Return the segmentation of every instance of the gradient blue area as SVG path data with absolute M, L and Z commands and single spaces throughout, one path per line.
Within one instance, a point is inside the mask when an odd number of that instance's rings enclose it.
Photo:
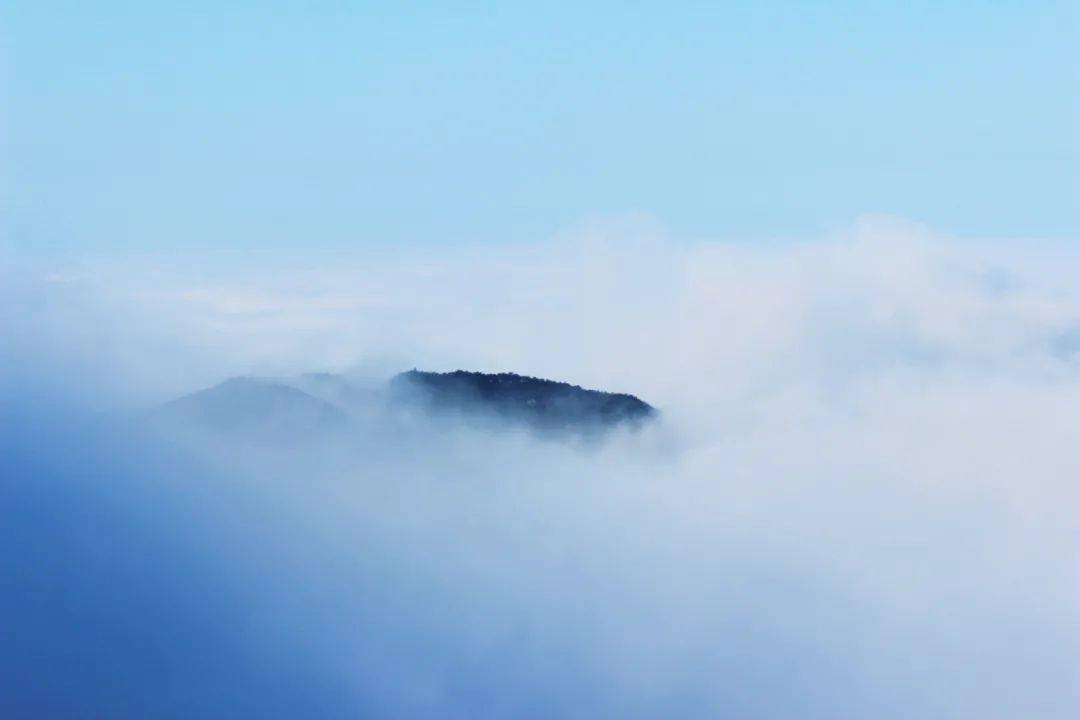
M 196 483 L 183 493 L 186 478 L 211 478 L 213 473 L 177 453 L 133 442 L 130 433 L 123 438 L 105 423 L 62 404 L 8 397 L 0 418 L 4 431 L 0 444 L 0 509 L 6 518 L 0 530 L 0 642 L 0 716 L 16 720 L 51 717 L 345 717 L 331 681 L 319 682 L 295 649 L 267 644 L 277 652 L 258 653 L 253 649 L 251 603 L 276 585 L 252 563 L 238 576 L 236 545 L 259 534 L 235 522 L 238 511 L 223 513 Z M 301 627 L 311 619 L 300 616 L 293 619 Z
M 2 219 L 7 238 L 21 247 L 123 252 L 195 247 L 237 249 L 531 241 L 591 218 L 646 212 L 681 236 L 747 239 L 813 234 L 872 211 L 911 217 L 948 232 L 1002 236 L 1073 236 L 1080 233 L 1080 36 L 1075 2 L 931 3 L 822 2 L 513 4 L 455 3 L 51 2 L 16 0 L 0 9 L 3 54 Z
M 450 573 L 455 538 L 434 533 L 423 552 L 436 561 L 426 572 L 406 561 L 409 552 L 362 540 L 339 548 L 320 543 L 317 531 L 264 497 L 188 456 L 63 402 L 6 394 L 0 412 L 0 586 L 0 712 L 5 720 L 52 718 L 489 718 L 609 718 L 716 717 L 718 704 L 741 717 L 774 717 L 798 710 L 808 717 L 831 717 L 863 700 L 834 693 L 853 682 L 843 648 L 819 647 L 815 636 L 825 628 L 842 629 L 836 598 L 815 577 L 782 577 L 766 567 L 753 576 L 757 603 L 752 611 L 722 620 L 723 643 L 694 651 L 668 690 L 611 686 L 586 650 L 571 642 L 578 613 L 561 611 L 558 623 L 541 623 L 514 602 L 514 593 Z M 772 616 L 787 615 L 791 596 L 803 598 L 797 611 L 817 620 L 783 641 L 762 634 Z M 880 718 L 933 715 L 920 692 L 901 691 L 903 702 Z M 595 579 L 570 592 L 596 592 Z M 477 622 L 488 629 L 478 640 Z

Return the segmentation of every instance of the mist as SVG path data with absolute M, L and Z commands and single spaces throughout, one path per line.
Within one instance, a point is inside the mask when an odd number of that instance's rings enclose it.
M 1076 518 L 1080 404 L 1078 251 L 1047 243 L 950 237 L 902 220 L 870 217 L 827 237 L 759 244 L 679 240 L 646 220 L 632 219 L 571 230 L 545 244 L 360 256 L 11 259 L 4 286 L 2 509 L 0 695 L 5 717 L 392 717 L 1073 718 L 1080 709 L 1080 525 Z M 236 375 L 275 376 L 330 370 L 372 385 L 409 367 L 517 372 L 637 395 L 662 409 L 661 421 L 590 446 L 536 437 L 521 429 L 439 423 L 418 417 L 403 431 L 373 418 L 357 432 L 287 447 L 160 431 L 133 420 L 138 410 Z

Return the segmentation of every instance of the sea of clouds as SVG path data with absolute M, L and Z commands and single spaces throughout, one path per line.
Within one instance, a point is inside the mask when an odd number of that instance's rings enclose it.
M 872 217 L 825 238 L 765 243 L 678 241 L 637 220 L 576 230 L 543 245 L 351 254 L 182 255 L 116 260 L 3 256 L 0 402 L 0 705 L 3 717 L 832 718 L 1075 718 L 1080 710 L 1080 452 L 1080 248 L 1063 242 L 950 238 L 902 221 Z M 520 432 L 437 425 L 402 437 L 372 427 L 350 439 L 294 448 L 182 443 L 140 426 L 133 411 L 239 374 L 270 376 L 327 369 L 370 383 L 410 367 L 512 371 L 637 395 L 662 409 L 661 423 L 592 447 L 541 440 Z

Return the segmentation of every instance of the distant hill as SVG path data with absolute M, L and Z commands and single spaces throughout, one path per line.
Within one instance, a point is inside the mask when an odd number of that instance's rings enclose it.
M 362 417 L 365 427 L 391 431 L 403 411 L 409 416 L 418 413 L 438 421 L 463 420 L 473 423 L 494 420 L 500 424 L 511 423 L 539 431 L 593 435 L 620 426 L 635 427 L 657 415 L 656 409 L 632 395 L 589 390 L 566 383 L 506 373 L 492 374 L 461 371 L 436 373 L 414 370 L 397 375 L 382 387 L 359 386 L 344 376 L 324 373 L 285 378 L 238 377 L 154 408 L 150 413 L 150 420 L 225 438 L 236 437 L 277 442 L 303 441 L 324 436 L 332 431 L 358 429 Z
M 349 416 L 342 408 L 296 388 L 277 382 L 253 378 L 239 377 L 230 379 L 212 387 L 177 399 L 155 408 L 149 416 L 152 421 L 170 423 L 194 430 L 269 440 L 294 440 L 348 425 Z

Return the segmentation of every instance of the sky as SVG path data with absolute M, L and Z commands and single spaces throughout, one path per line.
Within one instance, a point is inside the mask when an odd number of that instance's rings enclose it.
M 1080 33 L 1075 2 L 583 3 L 491 3 L 67 2 L 11 0 L 0 11 L 0 157 L 0 216 L 5 243 L 27 252 L 119 256 L 193 249 L 201 251 L 329 251 L 527 244 L 598 219 L 648 216 L 679 238 L 759 242 L 818 236 L 868 213 L 901 216 L 954 235 L 1059 238 L 1080 236 Z

